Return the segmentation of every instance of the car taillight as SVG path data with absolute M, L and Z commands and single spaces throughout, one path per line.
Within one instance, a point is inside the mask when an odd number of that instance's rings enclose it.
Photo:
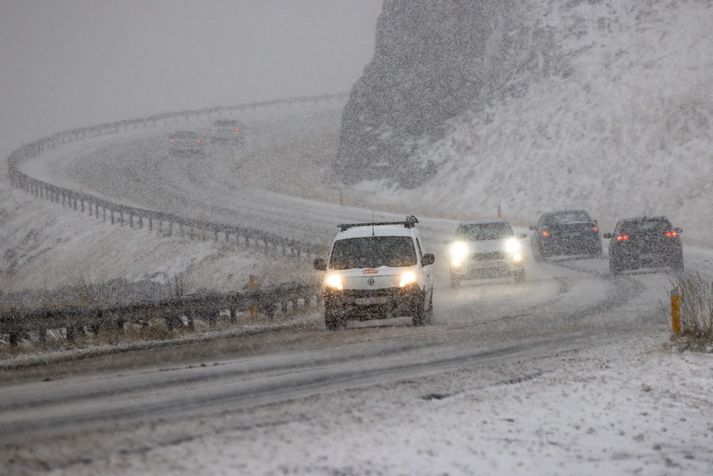
M 617 242 L 628 241 L 630 240 L 630 236 L 627 234 L 621 234 L 616 237 Z
M 171 144 L 175 143 L 175 139 L 171 138 L 170 141 L 170 143 L 173 143 Z
M 542 236 L 546 238 L 546 237 L 550 237 L 551 235 L 549 231 L 547 230 L 543 230 L 542 232 Z
M 236 133 L 240 133 L 241 131 L 241 129 L 239 128 L 235 128 L 234 131 Z
M 197 144 L 202 144 L 203 140 L 202 142 L 202 139 L 196 139 L 195 142 Z
M 664 233 L 664 236 L 671 238 L 677 237 L 678 236 L 678 232 L 674 231 L 668 231 Z
M 592 232 L 597 233 L 599 232 L 599 228 L 597 226 L 593 226 L 592 228 Z

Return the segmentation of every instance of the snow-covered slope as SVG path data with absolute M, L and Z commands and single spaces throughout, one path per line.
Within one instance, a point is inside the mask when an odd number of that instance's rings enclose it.
M 711 243 L 713 211 L 709 205 L 713 198 L 713 28 L 713 3 L 709 0 L 684 0 L 673 2 L 660 0 L 530 1 L 523 20 L 554 36 L 555 73 L 534 79 L 531 71 L 521 73 L 530 79 L 519 88 L 503 88 L 464 114 L 449 122 L 447 136 L 438 142 L 421 147 L 414 156 L 424 163 L 432 159 L 440 166 L 436 178 L 414 190 L 391 189 L 392 199 L 405 203 L 426 199 L 431 207 L 457 218 L 492 215 L 500 204 L 508 217 L 521 222 L 533 222 L 542 211 L 565 207 L 585 207 L 609 226 L 618 218 L 634 214 L 666 214 L 686 228 L 687 236 Z M 372 184 L 365 184 L 366 189 L 377 190 Z
M 18 291 L 26 289 L 55 289 L 62 286 L 75 286 L 81 283 L 96 283 L 121 278 L 131 281 L 151 280 L 160 283 L 172 283 L 176 275 L 183 275 L 186 291 L 193 292 L 200 288 L 218 289 L 228 291 L 241 289 L 248 283 L 248 274 L 255 274 L 266 285 L 297 279 L 304 280 L 308 269 L 305 263 L 273 258 L 223 242 L 205 241 L 194 241 L 176 236 L 168 237 L 122 226 L 114 226 L 51 203 L 35 199 L 23 191 L 10 189 L 4 180 L 0 184 L 0 287 L 1 291 Z

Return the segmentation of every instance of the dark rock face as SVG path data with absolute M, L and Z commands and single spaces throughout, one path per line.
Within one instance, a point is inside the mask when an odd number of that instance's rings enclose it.
M 369 179 L 391 177 L 402 186 L 411 187 L 429 178 L 435 171 L 433 166 L 412 163 L 408 158 L 416 147 L 416 142 L 433 140 L 442 137 L 444 122 L 472 108 L 486 89 L 496 84 L 501 88 L 516 65 L 521 64 L 519 10 L 517 0 L 386 0 L 378 23 L 375 57 L 353 89 L 343 115 L 339 153 L 334 167 L 337 177 L 347 183 Z

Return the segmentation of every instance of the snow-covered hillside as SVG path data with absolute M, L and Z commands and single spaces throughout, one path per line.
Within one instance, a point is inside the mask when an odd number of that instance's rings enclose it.
M 713 3 L 709 0 L 684 0 L 673 2 L 660 0 L 530 1 L 523 21 L 554 36 L 555 74 L 534 75 L 528 69 L 498 91 L 480 99 L 469 111 L 450 121 L 445 138 L 420 148 L 414 155 L 421 162 L 434 161 L 440 166 L 436 177 L 412 191 L 394 188 L 384 193 L 384 184 L 362 184 L 363 188 L 392 196 L 392 200 L 406 204 L 429 200 L 429 207 L 458 219 L 493 214 L 500 204 L 505 215 L 518 222 L 533 222 L 542 211 L 565 207 L 585 207 L 609 227 L 617 218 L 634 214 L 666 214 L 685 228 L 687 237 L 711 243 L 713 187 Z M 554 67 L 542 61 L 540 67 Z

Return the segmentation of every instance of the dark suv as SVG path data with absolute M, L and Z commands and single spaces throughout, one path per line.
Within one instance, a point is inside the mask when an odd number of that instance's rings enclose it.
M 590 217 L 588 213 L 582 210 L 568 210 L 546 213 L 542 216 L 536 225 L 529 228 L 534 232 L 531 237 L 533 256 L 537 261 L 543 261 L 553 256 L 572 255 L 587 255 L 591 257 L 602 257 L 601 239 L 597 222 Z
M 611 239 L 609 247 L 610 267 L 612 274 L 618 274 L 623 271 L 649 267 L 669 267 L 678 272 L 682 272 L 684 268 L 682 245 L 680 238 L 681 229 L 673 227 L 668 219 L 664 217 L 637 217 L 620 220 L 617 224 L 613 234 L 608 233 L 603 236 Z

